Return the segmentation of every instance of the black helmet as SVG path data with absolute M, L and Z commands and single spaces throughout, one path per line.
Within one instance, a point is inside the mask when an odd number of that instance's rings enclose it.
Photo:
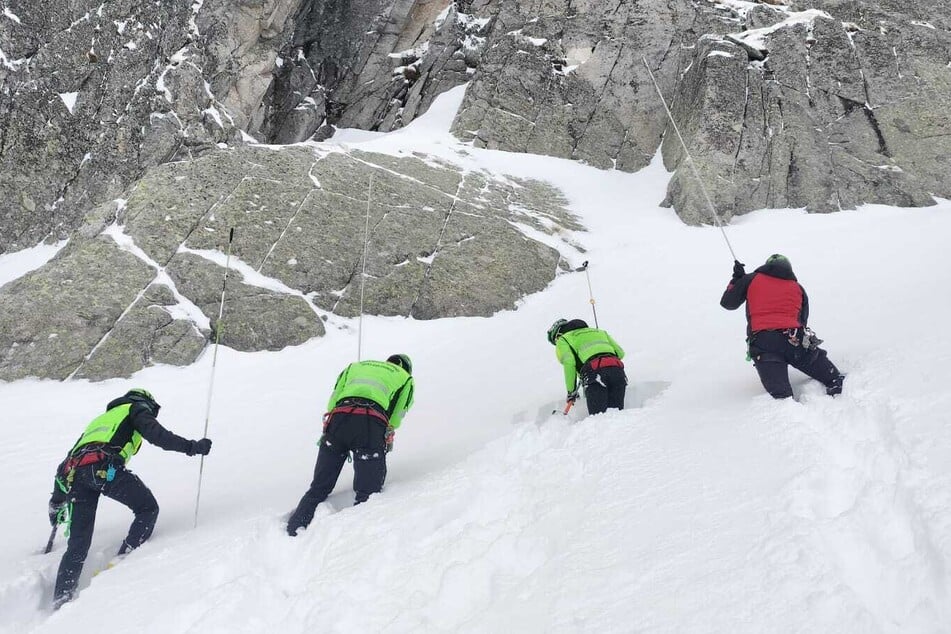
M 767 258 L 765 266 L 768 266 L 775 273 L 781 273 L 782 275 L 791 279 L 795 279 L 791 263 L 787 257 L 781 254 L 772 254 Z
M 589 327 L 585 321 L 580 319 L 564 320 L 566 319 L 558 319 L 552 324 L 547 333 L 548 341 L 554 346 L 558 337 L 566 333 L 576 330 Z
M 407 373 L 412 374 L 412 363 L 408 355 L 400 353 L 398 354 L 394 354 L 388 357 L 386 361 L 396 365 L 404 369 Z
M 161 406 L 157 403 L 151 393 L 143 388 L 133 388 L 126 393 L 125 397 L 135 402 L 139 402 L 144 404 L 151 410 L 153 415 L 157 416 Z
M 561 334 L 561 330 L 566 323 L 569 321 L 563 318 L 559 318 L 550 327 L 547 332 L 547 338 L 549 342 L 553 345 L 555 345 L 557 337 Z

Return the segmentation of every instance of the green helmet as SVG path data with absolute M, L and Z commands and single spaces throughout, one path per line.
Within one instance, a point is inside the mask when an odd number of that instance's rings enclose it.
M 564 325 L 568 323 L 567 319 L 559 318 L 552 325 L 547 332 L 547 338 L 549 342 L 553 345 L 555 345 L 557 337 L 561 334 L 561 330 Z
M 400 353 L 398 354 L 393 354 L 387 358 L 387 362 L 394 364 L 403 368 L 407 373 L 412 374 L 412 363 L 408 355 Z
M 791 266 L 789 259 L 785 256 L 781 254 L 772 254 L 766 259 L 766 264 L 784 264 L 788 266 Z
M 161 406 L 155 401 L 155 400 L 151 393 L 143 388 L 133 388 L 128 391 L 125 396 L 134 401 L 143 403 L 151 410 L 153 415 L 157 415 Z

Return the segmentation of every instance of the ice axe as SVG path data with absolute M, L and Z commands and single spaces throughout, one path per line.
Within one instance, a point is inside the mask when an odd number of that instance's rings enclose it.
M 566 404 L 562 412 L 561 411 L 562 415 L 567 416 L 574 404 L 576 399 L 570 399 L 566 401 Z M 558 413 L 558 409 L 552 410 L 552 416 Z
M 52 550 L 55 538 L 58 528 L 58 524 L 54 524 L 51 530 L 48 541 L 42 554 L 49 554 Z

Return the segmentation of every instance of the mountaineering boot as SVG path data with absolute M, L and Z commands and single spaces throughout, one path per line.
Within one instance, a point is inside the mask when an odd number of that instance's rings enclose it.
M 74 593 L 71 591 L 60 594 L 54 598 L 52 606 L 54 611 L 55 611 L 62 607 L 66 603 L 71 601 L 74 597 Z
M 827 395 L 831 396 L 835 396 L 841 394 L 843 389 L 843 383 L 845 378 L 845 374 L 839 374 L 827 387 L 826 391 Z
M 309 523 L 303 521 L 296 510 L 289 519 L 286 529 L 287 534 L 292 537 L 297 536 L 298 531 L 307 527 Z

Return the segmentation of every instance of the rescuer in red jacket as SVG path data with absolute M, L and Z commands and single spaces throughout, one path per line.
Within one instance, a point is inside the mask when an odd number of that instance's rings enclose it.
M 746 275 L 743 263 L 735 261 L 733 277 L 721 299 L 721 306 L 729 310 L 736 310 L 746 301 L 747 329 L 749 352 L 765 389 L 776 399 L 794 396 L 787 373 L 790 365 L 826 386 L 827 395 L 841 394 L 844 376 L 828 358 L 826 351 L 818 347 L 821 342 L 807 327 L 809 308 L 807 295 L 803 287 L 799 284 L 788 259 L 781 254 L 775 254 L 752 273 Z

